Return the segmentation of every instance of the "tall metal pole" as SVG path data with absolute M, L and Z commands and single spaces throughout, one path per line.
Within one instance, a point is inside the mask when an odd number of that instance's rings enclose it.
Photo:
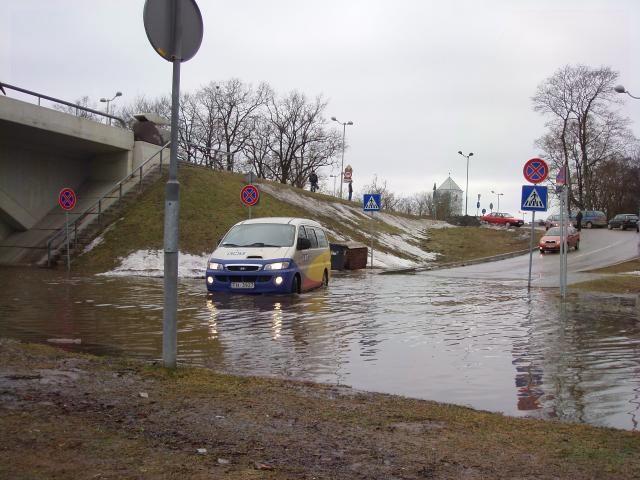
M 530 290 L 531 286 L 531 279 L 532 263 L 533 251 L 534 237 L 535 211 L 533 211 L 532 214 L 531 228 L 530 239 L 530 256 L 529 260 L 528 283 L 528 290 Z
M 181 58 L 174 57 L 173 62 L 171 129 L 171 144 L 170 153 L 169 176 L 165 191 L 164 251 L 164 293 L 163 340 L 163 360 L 165 368 L 175 368 L 177 351 L 177 285 L 178 263 L 179 187 L 177 176 L 178 162 L 177 163 L 180 73 Z M 176 55 L 179 56 L 182 50 L 181 41 L 182 32 L 181 19 L 181 1 L 174 1 L 174 33 L 173 37 Z
M 466 175 L 466 181 L 465 200 L 465 216 L 467 216 L 468 198 L 468 180 L 469 160 L 469 155 L 467 155 L 466 158 L 467 162 Z
M 346 123 L 343 123 L 343 136 L 342 151 L 341 170 L 340 195 L 340 199 L 343 199 L 343 194 L 344 172 L 344 161 L 345 143 L 346 127 Z

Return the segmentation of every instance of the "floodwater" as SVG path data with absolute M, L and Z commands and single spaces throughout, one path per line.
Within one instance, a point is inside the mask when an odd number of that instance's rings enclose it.
M 526 415 L 638 430 L 640 418 L 640 300 L 638 296 L 570 295 L 565 303 L 561 302 L 555 290 L 537 289 L 528 294 L 526 288 L 497 282 L 439 278 L 423 275 L 385 276 L 361 272 L 334 276 L 329 288 L 296 296 L 207 295 L 203 280 L 181 280 L 179 286 L 178 361 L 236 374 L 274 376 L 344 384 L 355 388 L 459 404 L 517 416 Z M 163 286 L 162 279 L 138 278 L 82 277 L 49 270 L 1 269 L 0 274 L 0 335 L 39 343 L 52 339 L 81 339 L 81 343 L 63 347 L 100 354 L 122 355 L 151 360 L 161 359 Z

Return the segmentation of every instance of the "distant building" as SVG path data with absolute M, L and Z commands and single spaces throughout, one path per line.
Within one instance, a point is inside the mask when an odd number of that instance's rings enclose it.
M 447 208 L 450 215 L 463 215 L 463 190 L 454 182 L 450 176 L 436 189 L 437 201 L 439 205 L 443 200 L 448 203 Z

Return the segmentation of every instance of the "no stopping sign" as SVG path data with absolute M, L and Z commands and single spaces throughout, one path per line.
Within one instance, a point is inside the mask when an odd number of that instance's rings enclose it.
M 257 204 L 259 199 L 259 190 L 255 185 L 249 184 L 242 188 L 240 196 L 242 203 L 248 206 L 253 206 Z

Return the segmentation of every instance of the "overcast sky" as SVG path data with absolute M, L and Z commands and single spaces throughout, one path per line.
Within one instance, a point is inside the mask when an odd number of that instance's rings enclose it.
M 204 39 L 199 53 L 182 67 L 182 89 L 193 90 L 210 81 L 223 81 L 233 77 L 255 84 L 265 80 L 280 94 L 297 89 L 312 97 L 321 93 L 330 101 L 326 116 L 354 122 L 348 129 L 345 162 L 352 165 L 356 192 L 376 174 L 396 193 L 405 194 L 431 189 L 435 181 L 439 186 L 449 174 L 464 190 L 467 161 L 456 152 L 474 152 L 469 169 L 469 213 L 474 213 L 478 193 L 483 207 L 496 201 L 490 190 L 501 192 L 500 209 L 519 214 L 523 162 L 538 154 L 533 141 L 544 132 L 544 118 L 532 111 L 530 99 L 539 83 L 565 64 L 607 65 L 620 73 L 620 81 L 636 96 L 640 95 L 640 0 L 525 0 L 463 1 L 237 0 L 230 2 L 198 0 L 204 20 Z M 171 92 L 171 66 L 154 52 L 146 39 L 142 18 L 144 0 L 0 0 L 0 81 L 72 101 L 86 94 L 94 100 L 123 91 L 122 102 L 141 94 L 153 96 Z M 634 121 L 633 130 L 640 137 L 640 102 L 627 97 L 622 111 Z

